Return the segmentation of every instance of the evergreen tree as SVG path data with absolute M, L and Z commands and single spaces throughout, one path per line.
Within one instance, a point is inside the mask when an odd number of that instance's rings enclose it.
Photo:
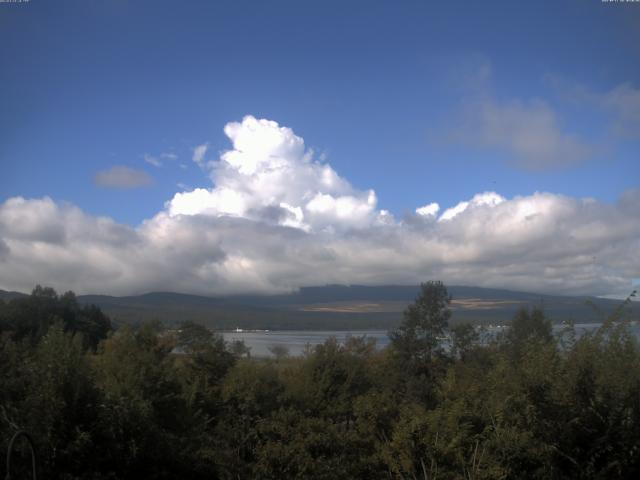
M 402 323 L 397 329 L 390 332 L 391 345 L 403 362 L 410 364 L 429 364 L 435 355 L 441 352 L 441 339 L 448 327 L 448 323 L 451 313 L 449 306 L 451 299 L 444 284 L 439 281 L 429 281 L 421 285 L 420 293 L 415 300 L 404 312 L 404 318 Z

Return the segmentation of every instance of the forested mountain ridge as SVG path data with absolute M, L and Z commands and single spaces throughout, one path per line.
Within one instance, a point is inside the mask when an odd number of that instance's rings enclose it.
M 78 303 L 97 305 L 117 323 L 131 323 L 155 319 L 171 324 L 185 320 L 194 320 L 218 329 L 243 328 L 270 329 L 386 329 L 397 325 L 404 309 L 418 294 L 418 286 L 360 286 L 329 285 L 316 287 L 303 287 L 296 293 L 277 295 L 233 295 L 221 297 L 212 297 L 166 292 L 155 292 L 134 296 L 78 295 Z M 570 319 L 580 323 L 598 322 L 619 304 L 618 300 L 580 296 L 563 296 L 464 286 L 450 286 L 449 291 L 453 299 L 452 310 L 452 322 L 506 323 L 521 306 L 541 306 L 552 320 L 557 323 Z M 23 294 L 0 291 L 0 299 L 14 298 Z M 640 307 L 636 302 L 631 307 L 636 318 L 640 313 Z M 596 305 L 595 309 L 587 301 Z
M 11 300 L 15 298 L 20 298 L 28 296 L 26 293 L 11 291 L 0 290 L 0 300 L 7 301 Z

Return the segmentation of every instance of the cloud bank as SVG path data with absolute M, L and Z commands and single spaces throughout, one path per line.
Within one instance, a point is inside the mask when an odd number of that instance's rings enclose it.
M 580 162 L 590 155 L 592 149 L 584 143 L 576 136 L 564 131 L 555 111 L 544 100 L 533 100 L 526 102 L 516 100 L 500 103 L 493 99 L 485 98 L 471 105 L 469 109 L 467 122 L 458 133 L 461 140 L 474 145 L 504 150 L 509 153 L 513 162 L 522 167 L 532 170 L 541 170 L 551 168 L 568 166 Z
M 84 293 L 131 294 L 159 290 L 208 294 L 289 292 L 301 286 L 331 284 L 414 284 L 432 278 L 451 283 L 558 293 L 626 294 L 640 269 L 640 191 L 628 191 L 614 204 L 544 193 L 507 199 L 494 192 L 483 192 L 441 213 L 437 203 L 428 203 L 400 220 L 378 207 L 375 191 L 357 189 L 328 165 L 318 160 L 291 129 L 249 116 L 224 128 L 233 146 L 215 161 L 198 160 L 211 178 L 212 187 L 180 192 L 166 202 L 164 209 L 135 228 L 107 218 L 88 215 L 76 206 L 45 199 L 10 198 L 0 205 L 0 289 L 30 290 L 36 282 Z
M 608 123 L 613 126 L 612 132 L 624 138 L 633 139 L 640 139 L 640 89 L 628 82 L 620 84 L 607 91 L 596 91 L 583 84 L 577 83 L 559 76 L 548 74 L 545 79 L 563 98 L 568 99 L 577 104 L 595 107 L 609 114 Z
M 446 136 L 452 141 L 503 153 L 511 164 L 524 169 L 536 171 L 567 167 L 582 162 L 594 153 L 594 147 L 578 135 L 567 131 L 557 111 L 547 101 L 537 98 L 524 99 L 520 98 L 499 99 L 491 92 L 492 69 L 489 63 L 483 61 L 472 73 L 463 73 L 465 100 L 461 104 L 454 123 Z M 627 89 L 611 95 L 608 101 L 612 109 L 621 109 L 621 105 L 626 105 L 631 96 Z M 548 80 L 556 81 L 549 76 Z

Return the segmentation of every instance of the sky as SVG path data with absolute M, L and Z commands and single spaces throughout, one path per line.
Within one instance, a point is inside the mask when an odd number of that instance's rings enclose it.
M 161 290 L 206 294 L 287 292 L 303 286 L 329 284 L 411 284 L 436 278 L 454 284 L 508 288 L 547 293 L 626 295 L 640 271 L 640 2 L 603 2 L 599 0 L 515 2 L 347 1 L 31 1 L 0 3 L 0 289 L 29 291 L 37 282 L 80 293 L 130 294 Z

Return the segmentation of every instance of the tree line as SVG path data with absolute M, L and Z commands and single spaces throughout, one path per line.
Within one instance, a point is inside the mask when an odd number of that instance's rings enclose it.
M 442 282 L 425 282 L 415 302 L 406 309 L 401 325 L 390 333 L 391 345 L 381 350 L 367 337 L 352 337 L 342 344 L 333 339 L 307 350 L 302 357 L 288 358 L 284 352 L 272 359 L 252 359 L 243 343 L 226 343 L 220 335 L 194 322 L 183 322 L 179 330 L 167 331 L 157 322 L 115 329 L 98 307 L 80 306 L 71 291 L 60 296 L 50 288 L 36 287 L 29 297 L 0 302 L 0 452 L 6 452 L 8 441 L 16 430 L 26 430 L 34 438 L 39 455 L 40 478 L 59 479 L 381 479 L 637 478 L 640 471 L 640 350 L 625 313 L 626 301 L 596 331 L 579 337 L 570 324 L 559 337 L 552 334 L 551 323 L 541 308 L 519 310 L 505 334 L 481 343 L 473 325 L 449 326 L 451 300 Z M 28 478 L 28 456 L 19 448 L 12 470 L 13 478 Z M 446 333 L 452 339 L 446 349 L 441 339 Z

